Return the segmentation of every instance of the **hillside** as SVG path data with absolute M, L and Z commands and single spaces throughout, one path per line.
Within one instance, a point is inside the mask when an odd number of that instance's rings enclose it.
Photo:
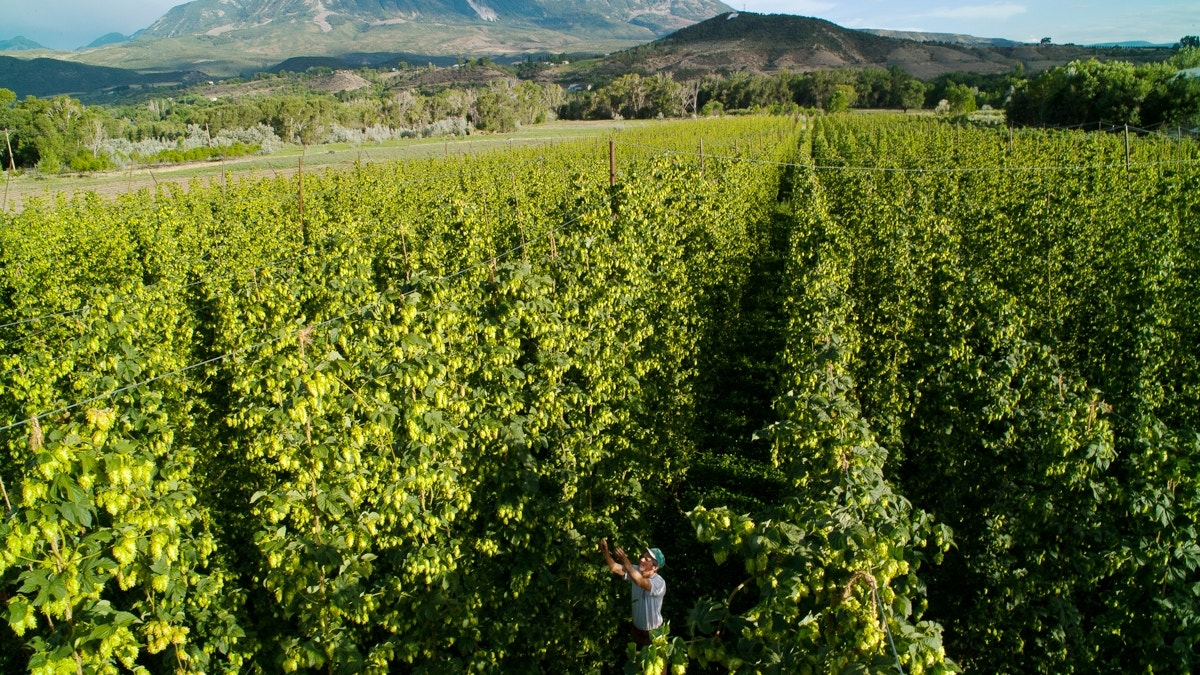
M 195 83 L 209 79 L 208 75 L 200 71 L 149 73 L 141 73 L 126 69 L 90 65 L 49 58 L 25 59 L 0 55 L 0 87 L 12 90 L 21 98 L 30 95 L 41 97 L 68 94 L 87 99 L 107 90 L 118 88 L 156 87 Z
M 601 73 L 633 69 L 646 73 L 669 73 L 686 78 L 710 72 L 746 72 L 760 75 L 783 71 L 798 72 L 836 68 L 897 67 L 918 78 L 930 78 L 951 72 L 1002 73 L 1020 65 L 1032 73 L 1079 58 L 1139 62 L 1163 61 L 1169 52 L 1160 48 L 1092 48 L 1069 45 L 969 45 L 956 42 L 921 42 L 844 28 L 823 19 L 785 15 L 768 15 L 742 12 L 723 15 L 688 27 L 658 41 L 615 54 L 597 67 Z
M 122 43 L 127 41 L 132 38 L 117 32 L 111 32 L 98 38 L 84 48 L 97 48 Z

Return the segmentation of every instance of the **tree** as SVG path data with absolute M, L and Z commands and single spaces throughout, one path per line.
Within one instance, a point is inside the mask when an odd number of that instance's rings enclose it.
M 830 110 L 830 102 L 837 97 L 845 98 L 847 108 L 854 104 L 855 100 L 845 96 L 854 96 L 857 75 L 849 71 L 828 70 L 815 72 L 808 75 L 810 99 L 801 101 L 798 96 L 794 98 L 798 105 L 820 107 L 826 110 Z M 844 89 L 842 95 L 837 94 L 838 88 L 844 86 L 849 87 L 848 91 Z M 835 101 L 835 105 L 840 104 L 840 101 Z
M 950 83 L 946 89 L 946 100 L 948 108 L 948 112 L 953 115 L 963 115 L 973 113 L 977 108 L 974 89 L 968 85 L 955 83 Z
M 906 81 L 901 84 L 898 92 L 899 105 L 906 112 L 910 109 L 918 109 L 923 107 L 927 88 L 925 84 L 915 78 Z
M 828 112 L 843 112 L 849 109 L 856 101 L 857 97 L 857 93 L 854 87 L 848 84 L 839 84 L 834 86 L 832 93 L 825 101 L 825 110 Z
M 544 95 L 542 86 L 534 82 L 524 81 L 514 87 L 509 85 L 508 90 L 510 95 L 514 97 L 515 110 L 520 124 L 534 124 L 544 121 L 546 116 L 546 108 L 543 103 Z
M 4 159 L 3 165 L 4 169 L 14 170 L 15 166 L 11 144 L 11 109 L 17 98 L 15 92 L 0 87 L 0 129 L 3 129 L 5 136 L 5 146 L 0 148 L 0 158 Z
M 561 86 L 555 83 L 543 83 L 541 87 L 542 106 L 547 113 L 555 113 L 566 101 L 566 90 Z
M 1142 108 L 1149 95 L 1174 75 L 1174 69 L 1163 64 L 1141 66 L 1120 62 L 1106 62 L 1090 59 L 1085 61 L 1075 61 L 1047 71 L 1015 90 L 1007 108 L 1008 118 L 1020 124 L 1044 124 L 1063 125 L 1094 124 L 1099 122 L 1144 124 L 1152 123 L 1152 119 L 1143 119 Z M 1160 111 L 1152 116 L 1162 116 Z
M 512 100 L 501 93 L 493 90 L 482 94 L 475 100 L 474 113 L 471 117 L 476 128 L 482 131 L 507 132 L 516 130 L 518 123 Z
M 682 116 L 684 112 L 679 104 L 682 86 L 666 74 L 659 74 L 644 80 L 648 86 L 646 108 L 643 113 L 646 117 L 671 116 Z
M 105 125 L 106 119 L 101 109 L 93 107 L 86 111 L 80 125 L 80 140 L 87 148 L 94 157 L 99 157 L 101 153 L 101 148 L 108 137 Z
M 321 132 L 332 117 L 334 103 L 331 98 L 311 96 L 289 96 L 276 99 L 263 102 L 266 114 L 266 123 L 273 128 L 276 134 L 286 142 L 297 142 L 308 145 L 318 140 Z
M 880 109 L 892 107 L 893 92 L 892 75 L 887 71 L 876 68 L 866 68 L 859 72 L 856 84 L 857 95 L 856 100 L 862 108 Z
M 1184 48 L 1195 48 L 1200 47 L 1200 36 L 1192 35 L 1186 35 L 1180 39 L 1179 47 Z
M 701 80 L 697 79 L 692 79 L 684 82 L 679 90 L 680 106 L 683 115 L 698 113 L 698 103 L 701 87 Z
M 1152 125 L 1162 124 L 1191 127 L 1200 125 L 1200 78 L 1175 75 L 1156 83 L 1143 102 L 1140 111 L 1143 124 Z
M 1177 51 L 1168 61 L 1171 66 L 1179 70 L 1184 70 L 1200 66 L 1200 46 L 1185 46 Z
M 647 89 L 642 77 L 635 73 L 629 73 L 618 78 L 603 89 L 603 97 L 609 102 L 609 107 L 613 114 L 626 118 L 636 118 L 644 107 L 646 102 Z

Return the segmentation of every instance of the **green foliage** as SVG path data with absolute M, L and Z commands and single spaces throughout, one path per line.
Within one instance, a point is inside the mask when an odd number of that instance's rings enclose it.
M 48 101 L 30 97 L 16 104 L 15 97 L 10 97 L 9 103 L 0 107 L 0 129 L 6 132 L 5 142 L 0 145 L 0 157 L 6 167 L 15 166 L 25 168 L 36 166 L 41 172 L 52 174 L 62 171 L 64 165 L 76 171 L 92 171 L 107 168 L 110 164 L 99 150 L 107 120 L 106 114 L 95 108 L 87 108 L 74 99 L 62 96 Z
M 765 430 L 775 463 L 786 476 L 785 494 L 758 518 L 726 509 L 698 507 L 690 515 L 700 540 L 709 544 L 718 563 L 739 560 L 747 575 L 727 596 L 704 599 L 689 613 L 689 626 L 702 638 L 691 645 L 691 652 L 701 665 L 718 664 L 735 672 L 841 672 L 848 668 L 883 670 L 899 667 L 908 672 L 954 672 L 941 643 L 941 627 L 922 620 L 924 598 L 916 572 L 930 550 L 939 557 L 951 543 L 948 532 L 894 491 L 882 475 L 886 456 L 854 402 L 854 384 L 849 374 L 856 351 L 850 323 L 846 248 L 821 205 L 820 187 L 802 175 L 794 187 L 795 219 L 789 249 L 785 314 L 789 319 L 783 377 L 774 407 L 778 420 Z
M 80 149 L 74 157 L 69 161 L 69 166 L 72 171 L 79 172 L 92 172 L 101 171 L 112 167 L 112 161 L 105 155 L 96 156 L 85 150 Z
M 668 673 L 675 675 L 685 672 L 688 662 L 687 644 L 681 637 L 670 637 L 670 622 L 665 622 L 660 628 L 651 631 L 651 644 L 639 650 L 632 642 L 627 645 L 626 653 L 627 659 L 624 671 L 627 675 L 661 675 Z
M 559 672 L 701 670 L 740 672 L 1055 672 L 1196 671 L 1200 428 L 1199 232 L 1194 145 L 1133 137 L 1128 170 L 1122 138 L 1083 133 L 995 132 L 921 118 L 871 115 L 793 118 L 729 117 L 616 134 L 616 176 L 610 186 L 605 147 L 592 142 L 407 164 L 359 164 L 345 171 L 123 196 L 64 198 L 0 218 L 0 454 L 4 668 L 50 672 Z M 672 561 L 666 628 L 641 652 L 623 642 L 628 606 L 594 551 L 600 537 L 663 545 Z M 57 129 L 82 117 L 78 108 L 32 101 L 15 106 Z
M 893 66 L 886 70 L 874 69 L 863 69 L 857 76 L 855 100 L 857 107 L 876 109 L 892 108 L 905 110 L 923 107 L 927 85 L 921 81 L 909 75 L 897 67 Z
M 946 112 L 952 115 L 966 115 L 974 112 L 977 108 L 976 97 L 975 91 L 970 87 L 964 84 L 951 83 L 945 88 Z
M 701 78 L 679 82 L 662 75 L 646 77 L 636 73 L 621 75 L 594 92 L 574 93 L 567 105 L 559 108 L 560 116 L 567 119 L 611 118 L 614 113 L 626 118 L 672 117 L 686 115 L 694 111 L 707 117 L 720 111 L 750 111 L 792 114 L 803 108 L 819 108 L 829 111 L 844 111 L 854 107 L 869 108 L 911 109 L 924 107 L 927 85 L 897 68 L 884 69 L 818 71 L 805 74 L 782 73 L 770 76 L 754 76 L 740 71 L 724 75 L 706 75 Z
M 840 84 L 834 86 L 831 92 L 824 102 L 824 108 L 826 112 L 834 113 L 847 111 L 856 102 L 857 94 L 852 86 L 844 84 Z
M 118 667 L 143 672 L 153 664 L 189 664 L 202 670 L 215 649 L 232 644 L 240 634 L 231 617 L 237 601 L 223 592 L 224 573 L 213 568 L 215 544 L 205 525 L 192 478 L 194 449 L 177 445 L 194 422 L 189 380 L 180 379 L 154 392 L 129 391 L 104 401 L 112 407 L 89 408 L 75 419 L 30 420 L 26 439 L 11 439 L 9 456 L 34 468 L 18 482 L 18 497 L 0 532 L 7 543 L 0 570 L 13 592 L 8 603 L 8 622 L 30 656 L 29 668 L 53 672 L 64 667 L 94 672 L 117 672 Z M 90 298 L 88 314 L 80 321 L 72 358 L 87 366 L 69 369 L 32 355 L 17 362 L 25 376 L 10 382 L 8 393 L 10 403 L 53 404 L 57 385 L 84 399 L 183 367 L 190 355 L 185 345 L 193 329 L 179 300 L 159 291 L 135 289 Z
M 629 73 L 619 77 L 598 90 L 594 99 L 596 106 L 593 110 L 586 112 L 586 116 L 596 118 L 614 117 L 618 118 L 641 119 L 666 116 L 675 117 L 682 115 L 681 86 L 668 76 L 662 75 L 643 77 L 636 73 Z
M 1184 70 L 1197 67 L 1200 67 L 1200 44 L 1194 44 L 1190 45 L 1185 45 L 1174 54 L 1168 62 L 1172 67 L 1178 70 Z
M 955 546 L 921 578 L 929 587 L 929 618 L 945 626 L 946 650 L 968 669 L 1086 673 L 1106 668 L 1184 672 L 1195 669 L 1195 560 L 1196 480 L 1177 474 L 1179 463 L 1193 464 L 1197 368 L 1188 348 L 1195 324 L 1187 316 L 1195 290 L 1190 220 L 1193 146 L 1150 139 L 1132 140 L 1130 171 L 1111 160 L 1124 154 L 1123 139 L 1084 133 L 1018 135 L 1011 144 L 994 132 L 909 124 L 905 133 L 888 121 L 820 119 L 813 139 L 817 166 L 875 166 L 885 171 L 823 170 L 820 175 L 832 221 L 845 228 L 842 258 L 852 266 L 848 283 L 860 346 L 853 368 L 861 409 L 892 454 L 887 464 L 906 497 L 953 529 Z M 1048 166 L 1065 167 L 1049 175 L 1030 169 Z
M 176 149 L 163 150 L 148 157 L 134 157 L 137 161 L 152 164 L 161 164 L 203 161 L 212 159 L 241 157 L 259 152 L 261 147 L 236 142 L 226 146 L 203 146 L 191 148 L 186 150 Z
M 506 101 L 499 93 L 491 92 L 482 95 L 475 101 L 475 114 L 473 120 L 476 129 L 483 131 L 502 132 L 511 132 L 517 128 L 517 120 L 514 111 L 506 105 Z
M 46 175 L 54 175 L 62 172 L 62 164 L 55 149 L 48 147 L 39 150 L 39 158 L 36 167 L 39 172 Z
M 908 80 L 901 84 L 896 96 L 900 107 L 905 111 L 912 109 L 920 109 L 923 105 L 925 99 L 927 88 L 925 84 L 917 79 Z
M 1016 88 L 1006 109 L 1009 119 L 1019 124 L 1036 125 L 1128 124 L 1147 127 L 1193 118 L 1198 112 L 1190 81 L 1176 76 L 1178 66 L 1167 64 L 1137 66 L 1121 62 L 1102 62 L 1092 59 L 1054 68 Z M 1176 59 L 1187 59 L 1187 55 L 1177 55 Z
M 0 532 L 10 542 L 2 573 L 12 633 L 2 639 L 36 668 L 82 663 L 85 670 L 391 672 L 595 670 L 609 661 L 624 603 L 611 596 L 593 550 L 596 539 L 614 531 L 645 537 L 638 511 L 661 501 L 685 473 L 700 340 L 709 331 L 706 311 L 742 263 L 742 232 L 770 201 L 778 173 L 768 164 L 692 160 L 633 159 L 622 165 L 628 179 L 609 189 L 606 174 L 572 177 L 593 153 L 590 144 L 477 158 L 465 169 L 457 158 L 424 165 L 369 165 L 304 181 L 302 216 L 295 181 L 245 182 L 148 199 L 144 193 L 107 206 L 97 199 L 30 208 L 4 227 L 4 292 L 13 315 L 31 318 L 5 326 L 4 405 L 9 420 L 38 419 L 39 437 L 9 428 L 3 481 L 26 500 Z M 784 120 L 732 120 L 654 141 L 691 148 L 697 132 L 742 143 L 791 125 Z M 96 400 L 86 411 L 65 407 L 80 398 Z M 677 637 L 670 660 L 687 656 Z

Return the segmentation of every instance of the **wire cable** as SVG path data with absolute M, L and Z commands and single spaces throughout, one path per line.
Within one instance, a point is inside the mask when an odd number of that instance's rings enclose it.
M 89 308 L 86 305 L 77 309 L 64 311 L 11 322 L 0 325 L 0 329 L 2 329 L 34 322 L 45 319 L 76 314 L 84 312 Z

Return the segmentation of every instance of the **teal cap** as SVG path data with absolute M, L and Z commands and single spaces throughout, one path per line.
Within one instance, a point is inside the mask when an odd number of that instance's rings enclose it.
M 661 550 L 657 548 L 647 548 L 648 552 L 653 556 L 656 562 L 656 566 L 661 569 L 665 567 L 665 557 Z

